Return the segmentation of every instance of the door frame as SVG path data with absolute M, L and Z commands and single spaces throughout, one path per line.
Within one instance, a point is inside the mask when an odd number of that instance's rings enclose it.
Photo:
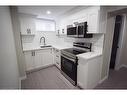
M 124 42 L 123 44 L 124 40 L 124 36 L 126 29 L 126 21 L 127 19 L 126 14 L 120 14 L 123 16 L 122 21 L 122 25 L 119 36 L 119 42 L 118 40 L 119 47 L 117 51 L 115 63 L 115 67 L 114 70 L 119 70 L 122 66 L 121 62 L 120 64 L 120 60 L 122 53 L 123 46 Z

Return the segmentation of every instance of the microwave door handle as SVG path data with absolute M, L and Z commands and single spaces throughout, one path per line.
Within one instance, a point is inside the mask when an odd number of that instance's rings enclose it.
M 75 63 L 75 60 L 71 58 L 67 57 L 63 55 L 62 54 L 63 57 L 69 60 L 70 60 Z
M 77 37 L 79 37 L 78 28 L 78 27 L 77 25 L 76 31 Z

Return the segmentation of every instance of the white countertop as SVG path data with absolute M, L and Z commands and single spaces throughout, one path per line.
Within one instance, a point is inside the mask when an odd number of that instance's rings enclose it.
M 64 46 L 60 45 L 54 45 L 51 47 L 44 47 L 46 48 L 35 47 L 27 48 L 23 49 L 24 52 L 27 51 L 39 50 L 48 49 L 55 48 L 59 50 L 69 48 L 73 48 L 70 46 L 62 45 Z M 79 54 L 77 55 L 78 59 L 79 57 L 84 59 L 87 60 L 94 58 L 98 56 L 101 56 L 102 54 L 102 52 L 96 51 L 94 52 L 90 52 Z
M 88 60 L 94 58 L 98 56 L 101 56 L 102 54 L 102 52 L 97 51 L 99 52 L 94 51 L 96 52 L 90 52 L 84 53 L 77 55 L 78 59 L 80 57 L 86 60 Z
M 68 46 L 64 45 L 66 46 L 62 45 L 64 46 L 60 45 L 53 45 L 52 47 L 60 50 L 68 48 L 72 48 L 74 46 Z
M 32 47 L 23 49 L 24 52 L 27 51 L 40 50 L 44 49 L 48 49 L 55 48 L 59 50 L 69 48 L 71 48 L 71 46 L 66 46 L 58 45 L 54 45 L 51 47 L 47 47 L 43 48 L 37 47 Z
M 51 49 L 53 47 L 47 47 L 43 48 L 37 47 L 30 47 L 32 48 L 27 48 L 23 49 L 23 52 L 28 51 L 38 50 L 47 49 Z

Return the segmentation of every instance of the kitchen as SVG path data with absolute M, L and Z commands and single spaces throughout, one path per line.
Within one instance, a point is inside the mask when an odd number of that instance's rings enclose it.
M 126 6 L 89 6 L 4 6 L 0 8 L 0 30 L 1 28 L 0 37 L 1 48 L 0 51 L 0 58 L 1 62 L 0 67 L 0 89 L 102 89 L 127 88 L 126 75 L 126 49 L 126 25 L 127 23 Z M 117 39 L 118 45 L 116 43 L 115 47 L 111 47 L 116 40 L 114 40 L 115 34 L 120 31 L 120 39 L 121 40 Z M 111 52 L 115 49 L 116 59 Z M 110 68 L 110 63 L 113 63 L 113 69 Z M 118 53 L 116 53 L 116 49 L 118 49 Z M 113 57 L 113 61 L 111 60 Z
M 100 18 L 99 20 L 101 10 L 99 6 L 95 6 L 91 7 L 91 6 L 86 7 L 82 6 L 49 6 L 35 7 L 19 6 L 18 9 L 18 13 L 21 30 L 21 39 L 23 51 L 25 58 L 25 70 L 27 74 L 41 70 L 48 68 L 55 65 L 59 70 L 65 77 L 70 82 L 74 85 L 80 87 L 78 88 L 90 89 L 96 87 L 99 82 L 101 78 L 102 56 L 104 35 L 99 29 L 98 22 L 99 24 Z M 27 80 L 27 75 L 26 75 L 22 77 L 22 81 Z M 73 66 L 71 67 L 68 70 L 68 66 Z M 71 61 L 69 60 L 73 60 L 71 63 L 67 63 Z M 79 32 L 77 36 L 76 32 L 79 31 Z M 52 90 L 54 88 L 48 87 Z M 79 64 L 77 65 L 72 65 L 74 64 Z M 70 72 L 71 68 L 73 68 L 72 71 L 71 70 Z M 32 88 L 28 86 L 29 89 Z M 72 58 L 73 59 L 68 59 L 68 58 Z M 71 55 L 73 56 L 69 56 L 69 54 Z M 67 67 L 65 66 L 68 65 Z

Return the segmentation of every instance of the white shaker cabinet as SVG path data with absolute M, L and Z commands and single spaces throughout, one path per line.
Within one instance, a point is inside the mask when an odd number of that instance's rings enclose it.
M 52 63 L 53 65 L 53 60 L 52 49 L 42 49 L 44 50 L 39 50 L 35 51 L 35 68 L 38 68 L 51 65 Z
M 26 67 L 26 71 L 28 71 L 34 69 L 35 65 L 34 64 L 34 51 L 26 51 L 25 53 L 24 51 L 25 59 Z
M 88 16 L 87 20 L 88 28 L 88 32 L 86 33 L 99 33 L 99 10 L 93 10 L 89 11 L 87 16 Z
M 27 71 L 40 68 L 48 66 L 53 64 L 53 58 L 52 49 L 44 49 L 40 50 L 28 51 L 24 52 L 25 56 L 26 67 L 26 71 Z
M 66 19 L 64 22 L 63 20 L 59 22 L 59 27 L 57 31 L 57 33 L 59 29 L 59 35 L 62 35 L 67 34 L 67 24 Z
M 101 79 L 101 75 L 102 63 L 102 56 L 98 56 L 98 57 L 92 59 L 86 60 L 82 58 L 79 58 L 78 64 L 77 75 L 77 84 L 82 88 L 87 89 L 91 89 L 97 86 L 97 85 Z
M 53 59 L 54 61 L 54 63 L 60 70 L 61 66 L 61 54 L 60 50 L 59 50 L 55 48 L 53 49 L 54 53 Z
M 31 15 L 23 14 L 19 14 L 19 19 L 21 31 L 22 36 L 23 35 L 27 35 L 30 34 L 28 35 L 35 34 L 36 29 L 35 26 L 35 16 Z
M 45 49 L 43 52 L 42 50 L 43 54 L 43 60 L 44 66 L 48 66 L 52 64 L 53 64 L 53 56 L 52 49 Z
M 42 50 L 38 50 L 36 51 L 35 52 L 35 68 L 38 68 L 44 66 L 44 62 L 43 59 L 44 61 L 43 57 L 44 55 Z

